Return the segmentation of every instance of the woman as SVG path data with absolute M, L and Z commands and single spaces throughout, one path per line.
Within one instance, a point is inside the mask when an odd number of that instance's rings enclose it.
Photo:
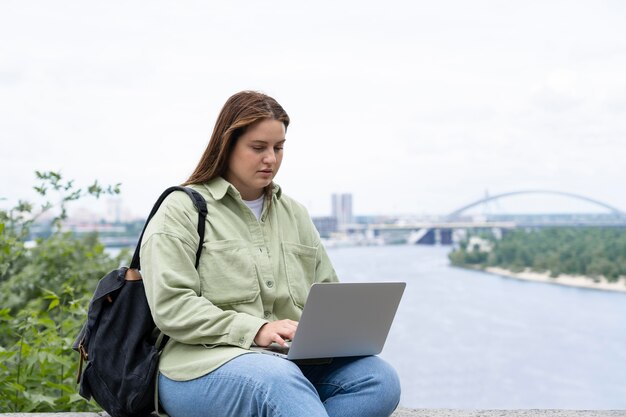
M 325 250 L 305 208 L 284 194 L 273 180 L 281 165 L 286 131 L 290 121 L 286 111 L 272 98 L 259 92 L 243 91 L 229 98 L 219 115 L 209 143 L 194 172 L 185 184 L 200 192 L 207 200 L 208 212 L 203 248 L 198 269 L 193 268 L 199 239 L 196 231 L 197 213 L 190 199 L 183 193 L 173 193 L 165 201 L 148 226 L 141 247 L 142 270 L 148 301 L 156 324 L 170 339 L 160 358 L 158 388 L 160 404 L 165 412 L 172 417 L 245 416 L 342 416 L 389 416 L 398 404 L 400 388 L 396 372 L 377 356 L 334 359 L 331 363 L 305 366 L 281 358 L 250 352 L 251 345 L 267 346 L 273 342 L 283 345 L 296 334 L 298 321 L 311 284 L 315 282 L 336 282 L 337 277 Z

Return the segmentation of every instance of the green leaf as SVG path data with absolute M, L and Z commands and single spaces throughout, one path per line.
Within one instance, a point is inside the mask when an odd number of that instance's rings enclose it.
M 57 299 L 59 298 L 57 294 L 54 292 L 50 290 L 43 288 L 42 290 L 44 293 L 45 294 L 43 298 L 46 299 Z
M 33 187 L 35 191 L 39 194 L 43 196 L 45 196 L 47 189 L 44 185 L 40 186 L 35 186 Z
M 47 404 L 52 406 L 55 405 L 55 397 L 38 393 L 26 392 L 24 392 L 24 395 L 31 403 L 33 405 Z
M 2 351 L 0 351 L 0 363 L 5 363 L 12 358 L 18 353 L 14 351 L 8 351 L 3 348 L 2 347 Z
M 26 387 L 24 385 L 14 382 L 10 381 L 6 383 L 10 391 L 16 392 L 20 392 L 21 393 L 26 391 Z
M 60 390 L 69 394 L 74 394 L 76 393 L 76 389 L 64 384 L 55 383 L 48 381 L 44 381 L 44 385 L 51 388 Z

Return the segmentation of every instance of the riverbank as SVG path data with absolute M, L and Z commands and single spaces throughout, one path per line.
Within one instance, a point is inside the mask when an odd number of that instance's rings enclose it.
M 536 272 L 527 268 L 523 271 L 515 272 L 499 267 L 487 267 L 479 270 L 496 275 L 521 280 L 568 286 L 582 288 L 609 291 L 626 292 L 626 279 L 623 277 L 615 282 L 609 282 L 605 280 L 597 281 L 589 277 L 583 276 L 578 276 L 562 274 L 557 277 L 551 277 L 548 272 Z

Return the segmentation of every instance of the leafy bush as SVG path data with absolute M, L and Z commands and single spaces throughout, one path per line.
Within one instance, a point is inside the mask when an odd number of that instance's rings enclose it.
M 129 253 L 123 250 L 115 259 L 108 255 L 95 234 L 79 238 L 62 230 L 62 222 L 67 218 L 67 204 L 84 197 L 119 193 L 119 186 L 103 188 L 96 182 L 84 190 L 75 188 L 72 181 L 64 182 L 60 174 L 53 172 L 36 172 L 37 177 L 42 183 L 34 188 L 39 195 L 49 199 L 52 191 L 59 202 L 56 207 L 48 201 L 36 210 L 33 204 L 21 201 L 11 210 L 0 210 L 0 323 L 0 410 L 18 412 L 79 411 L 99 410 L 95 404 L 86 402 L 78 395 L 76 382 L 78 354 L 71 350 L 71 346 L 84 321 L 89 300 L 98 280 L 105 274 L 118 266 Z M 34 247 L 25 245 L 32 227 L 41 214 L 55 209 L 59 211 L 52 221 L 52 232 L 45 238 L 37 238 Z

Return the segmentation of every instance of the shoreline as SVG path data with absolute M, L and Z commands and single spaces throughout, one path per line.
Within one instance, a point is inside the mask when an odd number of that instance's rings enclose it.
M 538 282 L 542 283 L 567 286 L 588 289 L 607 291 L 620 292 L 626 293 L 626 278 L 622 277 L 617 281 L 613 283 L 604 280 L 600 282 L 596 282 L 591 278 L 584 276 L 579 276 L 562 274 L 555 278 L 551 277 L 548 272 L 539 272 L 531 271 L 529 267 L 520 272 L 515 272 L 499 267 L 473 268 L 469 269 L 474 269 L 498 276 L 526 281 Z

